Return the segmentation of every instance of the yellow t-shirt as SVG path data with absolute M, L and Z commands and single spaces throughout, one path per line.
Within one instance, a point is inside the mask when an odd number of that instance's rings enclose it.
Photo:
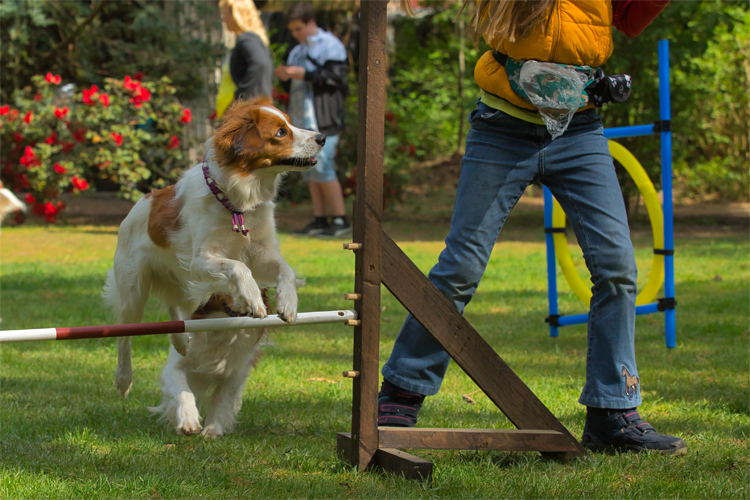
M 216 100 L 216 118 L 219 119 L 233 101 L 236 93 L 237 87 L 232 78 L 230 70 L 229 57 L 227 57 L 222 65 L 221 76 L 221 80 Z

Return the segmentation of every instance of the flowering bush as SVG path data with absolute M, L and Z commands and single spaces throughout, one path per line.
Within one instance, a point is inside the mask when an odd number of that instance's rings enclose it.
M 61 86 L 60 75 L 33 76 L 33 85 L 13 92 L 12 104 L 0 105 L 0 144 L 3 152 L 0 167 L 3 182 L 29 203 L 34 214 L 53 223 L 65 204 L 56 200 L 63 191 L 78 192 L 88 190 L 96 179 L 109 180 L 120 185 L 122 194 L 129 199 L 139 198 L 141 190 L 163 182 L 165 178 L 172 180 L 185 160 L 180 139 L 182 127 L 193 119 L 190 110 L 182 106 L 174 96 L 175 90 L 168 78 L 144 83 L 142 74 L 127 76 L 122 80 L 107 78 L 102 89 L 95 85 L 77 92 L 70 86 Z

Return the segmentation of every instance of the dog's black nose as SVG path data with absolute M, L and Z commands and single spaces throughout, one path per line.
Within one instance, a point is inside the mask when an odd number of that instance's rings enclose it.
M 326 140 L 326 136 L 322 134 L 317 134 L 314 138 L 315 142 L 322 147 L 323 146 L 325 145 Z

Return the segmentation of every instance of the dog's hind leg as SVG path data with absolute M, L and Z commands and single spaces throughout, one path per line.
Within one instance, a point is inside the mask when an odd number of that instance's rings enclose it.
M 128 276 L 124 273 L 115 273 L 115 269 L 110 269 L 103 293 L 105 300 L 113 310 L 116 321 L 121 324 L 139 323 L 142 318 L 146 301 L 148 297 L 149 282 L 147 278 L 138 279 Z M 118 360 L 115 379 L 118 392 L 123 397 L 127 397 L 132 386 L 132 380 L 131 341 L 130 337 L 119 337 L 118 342 Z

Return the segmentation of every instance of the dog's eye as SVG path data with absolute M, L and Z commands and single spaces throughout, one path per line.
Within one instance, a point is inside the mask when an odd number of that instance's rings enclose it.
M 288 132 L 287 131 L 286 129 L 280 128 L 276 134 L 276 137 L 282 137 L 286 136 Z

